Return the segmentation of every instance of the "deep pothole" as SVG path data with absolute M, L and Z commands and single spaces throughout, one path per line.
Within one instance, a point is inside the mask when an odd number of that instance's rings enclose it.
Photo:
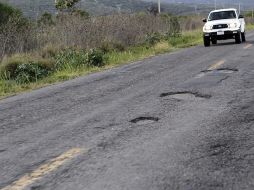
M 151 124 L 159 121 L 159 118 L 157 117 L 139 117 L 137 118 L 136 118 L 130 121 L 132 123 L 139 124 L 137 125 L 142 125 Z
M 220 68 L 213 71 L 216 73 L 230 74 L 232 74 L 230 73 L 238 72 L 238 69 L 224 68 Z
M 182 91 L 178 92 L 171 92 L 163 93 L 159 96 L 163 98 L 164 97 L 169 97 L 174 99 L 183 100 L 188 100 L 203 99 L 207 99 L 211 98 L 211 95 L 203 94 L 197 92 L 185 91 Z
M 201 72 L 201 73 L 196 76 L 198 78 L 205 76 L 205 75 L 210 73 L 213 74 L 231 74 L 235 72 L 238 72 L 238 69 L 226 68 L 218 68 L 220 69 L 210 70 L 205 70 Z

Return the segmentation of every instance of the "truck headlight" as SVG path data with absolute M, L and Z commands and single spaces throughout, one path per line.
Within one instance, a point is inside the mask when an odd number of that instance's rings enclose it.
M 239 28 L 241 26 L 237 23 L 230 23 L 229 26 L 229 28 Z
M 213 26 L 211 25 L 205 25 L 204 28 L 205 32 L 206 31 L 212 30 Z

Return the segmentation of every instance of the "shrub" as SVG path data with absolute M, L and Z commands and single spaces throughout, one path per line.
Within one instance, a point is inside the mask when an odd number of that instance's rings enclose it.
M 101 67 L 105 65 L 104 59 L 104 55 L 102 51 L 101 50 L 93 49 L 89 51 L 88 54 L 88 62 L 89 66 L 94 66 Z
M 190 39 L 186 37 L 178 36 L 172 36 L 174 37 L 170 37 L 168 40 L 169 44 L 175 47 L 178 46 L 180 46 L 189 42 Z
M 88 52 L 87 52 L 84 50 L 79 50 L 67 49 L 59 52 L 55 57 L 55 68 L 58 70 L 60 70 L 68 68 L 77 68 L 81 66 L 95 66 L 100 67 L 105 65 L 104 58 L 104 54 L 101 50 L 93 49 L 92 49 Z
M 181 29 L 180 24 L 177 17 L 171 17 L 170 20 L 170 29 L 167 33 L 166 36 L 169 37 L 179 37 L 179 36 L 181 33 Z
M 54 24 L 53 18 L 52 14 L 51 14 L 47 12 L 45 12 L 45 13 L 41 15 L 41 16 L 38 20 L 37 22 L 39 26 L 47 25 L 50 26 Z
M 199 32 L 193 32 L 195 33 L 191 33 L 179 36 L 176 36 L 168 38 L 168 42 L 171 46 L 178 47 L 185 47 L 190 45 L 195 44 L 201 40 L 200 36 L 201 36 L 203 35 Z
M 4 56 L 13 54 L 14 53 L 26 52 L 29 50 L 33 49 L 35 44 L 36 44 L 34 38 L 33 24 L 26 18 L 22 15 L 21 11 L 18 10 L 7 5 L 0 3 L 0 61 Z
M 152 46 L 161 41 L 162 37 L 162 35 L 160 33 L 154 32 L 155 33 L 147 34 L 146 37 L 145 41 L 147 45 Z
M 73 9 L 75 10 L 72 10 L 71 14 L 75 16 L 78 16 L 82 18 L 88 19 L 89 17 L 89 13 L 83 10 L 77 9 Z
M 59 52 L 55 57 L 55 67 L 57 70 L 61 70 L 67 68 L 74 68 L 84 65 L 82 66 L 87 65 L 88 61 L 88 57 L 86 52 L 82 50 L 79 50 L 67 49 Z
M 121 52 L 125 50 L 126 49 L 124 45 L 120 43 L 104 41 L 103 43 L 102 41 L 101 47 L 98 49 L 101 50 L 104 54 L 114 51 L 119 51 Z
M 50 73 L 48 69 L 39 64 L 35 62 L 28 62 L 30 63 L 25 63 L 18 65 L 15 71 L 15 78 L 16 82 L 21 84 L 24 83 L 28 83 L 37 81 L 39 79 L 46 77 Z
M 73 8 L 76 3 L 80 1 L 81 0 L 56 0 L 55 3 L 55 7 L 60 10 L 68 9 Z
M 39 57 L 28 55 L 15 55 L 13 56 L 2 61 L 4 62 L 0 68 L 1 76 L 2 76 L 7 79 L 8 78 L 9 79 L 16 80 L 17 83 L 27 83 L 36 81 L 43 78 L 47 76 L 53 71 L 54 65 L 53 61 L 48 59 L 44 59 Z
M 122 52 L 126 50 L 126 47 L 121 43 L 114 43 L 113 45 L 115 50 Z
M 21 11 L 10 6 L 6 4 L 0 2 L 0 26 L 7 23 L 8 21 L 11 17 L 21 17 L 22 15 Z
M 40 55 L 44 58 L 52 58 L 56 57 L 56 55 L 61 51 L 60 49 L 62 48 L 55 46 L 57 45 L 50 44 L 45 45 L 42 49 L 41 49 L 39 53 L 40 53 Z

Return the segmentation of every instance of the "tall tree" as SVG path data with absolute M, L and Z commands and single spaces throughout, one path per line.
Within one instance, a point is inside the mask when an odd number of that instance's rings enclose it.
M 55 0 L 55 5 L 58 10 L 67 10 L 73 8 L 75 4 L 79 2 L 81 0 Z

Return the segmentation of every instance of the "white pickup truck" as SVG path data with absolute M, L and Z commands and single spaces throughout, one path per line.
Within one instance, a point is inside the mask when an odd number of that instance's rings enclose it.
M 221 40 L 234 39 L 237 44 L 239 44 L 246 41 L 245 36 L 245 21 L 243 16 L 238 14 L 238 13 L 237 9 L 225 9 L 215 10 L 211 12 L 210 13 L 207 19 L 202 20 L 206 23 L 203 28 L 203 32 L 204 46 L 206 47 L 210 46 L 211 42 L 213 43 L 211 44 L 217 44 L 217 40 Z

